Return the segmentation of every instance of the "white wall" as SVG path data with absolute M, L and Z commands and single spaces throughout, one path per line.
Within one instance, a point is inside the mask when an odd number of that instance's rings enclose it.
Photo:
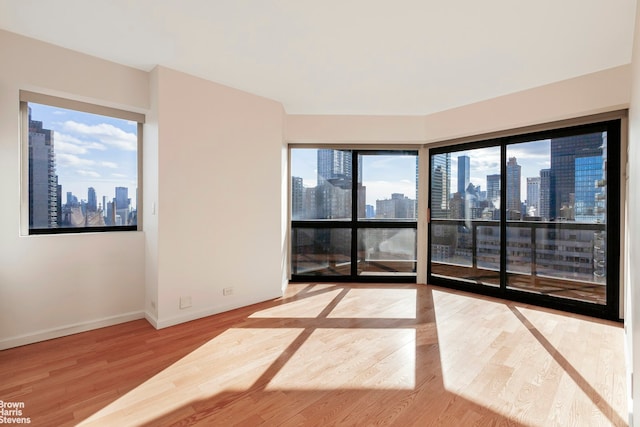
M 627 108 L 629 104 L 629 88 L 631 77 L 630 65 L 625 65 L 508 95 L 433 114 L 426 117 L 425 123 L 428 142 L 433 142 L 529 126 Z
M 157 67 L 152 74 L 152 96 L 158 119 L 158 145 L 157 150 L 158 184 L 155 195 L 151 186 L 145 185 L 145 219 L 149 217 L 149 204 L 156 203 L 158 280 L 147 281 L 147 296 L 152 299 L 157 286 L 157 326 L 162 327 L 280 296 L 283 285 L 283 184 L 282 125 L 284 113 L 279 103 L 162 67 Z M 192 307 L 180 310 L 179 301 L 182 296 L 191 297 Z M 223 296 L 223 288 L 233 287 L 233 296 Z M 151 306 L 151 299 L 146 306 L 148 311 Z
M 1 198 L 0 221 L 0 349 L 104 325 L 141 317 L 143 312 L 144 292 L 144 265 L 143 234 L 139 232 L 30 236 L 20 236 L 20 179 L 19 90 L 24 89 L 141 112 L 148 108 L 148 77 L 146 73 L 19 36 L 0 30 L 0 56 L 3 62 L 0 77 L 0 191 Z
M 636 416 L 631 418 L 630 426 L 640 426 L 640 315 L 635 313 L 640 305 L 640 277 L 637 267 L 640 263 L 640 169 L 636 166 L 640 164 L 640 7 L 636 12 L 636 21 L 632 68 L 631 103 L 629 114 L 629 133 L 628 156 L 629 167 L 628 172 L 627 203 L 627 247 L 624 253 L 626 258 L 625 285 L 626 298 L 625 303 L 625 328 L 626 334 L 627 368 L 630 377 L 628 383 L 628 394 L 630 405 L 630 411 Z

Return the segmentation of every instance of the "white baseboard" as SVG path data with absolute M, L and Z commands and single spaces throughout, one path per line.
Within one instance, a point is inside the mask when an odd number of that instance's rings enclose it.
M 147 313 L 141 312 L 132 312 L 114 316 L 53 328 L 39 331 L 27 334 L 0 340 L 0 350 L 11 348 L 74 334 L 104 327 L 111 326 L 130 321 L 145 318 Z
M 158 326 L 158 321 L 156 317 L 152 314 L 148 312 L 145 312 L 144 314 L 144 318 L 156 329 L 160 329 Z
M 272 296 L 263 296 L 239 302 L 232 303 L 194 311 L 190 311 L 180 315 L 159 320 L 154 318 L 154 322 L 150 320 L 148 315 L 147 319 L 156 329 L 160 329 L 199 319 L 239 308 L 240 308 L 277 298 L 281 296 L 281 294 L 276 294 Z

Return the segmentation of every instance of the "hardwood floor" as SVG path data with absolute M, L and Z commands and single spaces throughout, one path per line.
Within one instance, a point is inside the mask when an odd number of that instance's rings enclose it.
M 627 417 L 622 324 L 615 323 L 422 285 L 291 284 L 283 298 L 157 331 L 142 320 L 0 352 L 0 399 L 6 402 L 24 402 L 23 414 L 36 426 L 130 426 L 201 425 L 240 426 L 417 425 L 470 426 L 474 425 L 557 426 L 626 425 Z

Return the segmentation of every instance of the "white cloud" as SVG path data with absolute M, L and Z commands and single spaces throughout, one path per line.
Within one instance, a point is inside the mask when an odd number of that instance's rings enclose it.
M 89 142 L 83 141 L 71 135 L 59 132 L 55 132 L 54 137 L 54 145 L 56 154 L 62 153 L 75 154 L 87 154 L 91 150 L 99 150 L 103 151 L 107 149 L 104 145 L 97 142 Z
M 81 154 L 85 154 L 89 151 L 85 147 L 59 140 L 55 140 L 55 152 L 59 157 L 63 153 L 78 155 Z
M 94 171 L 86 170 L 78 170 L 76 171 L 79 175 L 87 177 L 98 178 L 102 176 L 98 173 Z
M 103 161 L 99 163 L 101 164 L 100 165 L 104 167 L 114 169 L 118 169 L 119 167 L 117 163 L 108 161 Z
M 82 138 L 92 138 L 97 140 L 102 144 L 122 150 L 127 151 L 137 151 L 137 136 L 133 133 L 126 132 L 112 125 L 104 123 L 96 125 L 88 125 L 69 120 L 63 123 L 62 126 L 64 130 Z
M 76 167 L 87 166 L 91 166 L 95 165 L 95 161 L 81 158 L 76 155 L 67 153 L 60 153 L 56 155 L 57 163 L 61 166 L 71 166 Z
M 127 175 L 118 173 L 112 173 L 111 176 L 118 178 L 127 178 Z

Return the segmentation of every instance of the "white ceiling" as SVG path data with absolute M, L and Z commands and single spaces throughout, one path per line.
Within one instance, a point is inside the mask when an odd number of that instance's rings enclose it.
M 279 101 L 290 114 L 426 114 L 625 64 L 631 63 L 636 0 L 238 0 L 0 0 L 0 28 L 148 71 L 158 64 Z

